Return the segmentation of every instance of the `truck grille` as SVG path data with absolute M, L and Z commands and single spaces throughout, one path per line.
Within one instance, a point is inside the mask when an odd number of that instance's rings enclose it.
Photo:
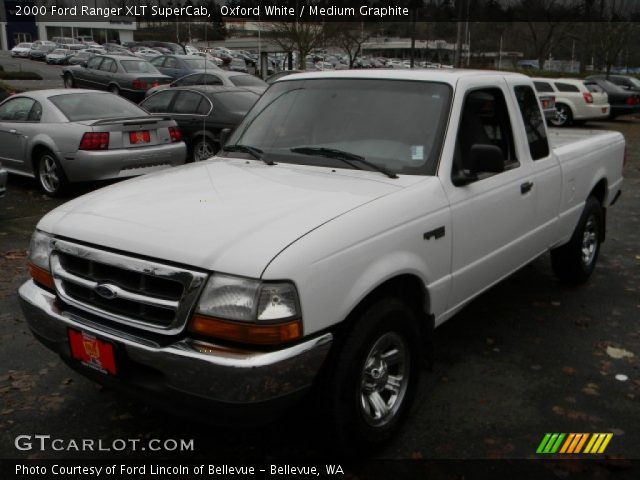
M 184 327 L 208 274 L 84 246 L 61 240 L 55 240 L 51 259 L 51 270 L 58 295 L 64 302 L 105 319 L 163 334 L 174 334 L 180 332 Z

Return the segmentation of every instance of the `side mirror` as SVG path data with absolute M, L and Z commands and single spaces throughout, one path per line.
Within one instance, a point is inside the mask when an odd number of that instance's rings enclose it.
M 498 147 L 494 145 L 484 144 L 473 144 L 470 149 L 468 166 L 472 174 L 485 173 L 500 173 L 504 171 L 504 156 L 502 150 Z
M 232 131 L 230 128 L 225 128 L 221 130 L 219 139 L 220 147 L 224 148 Z

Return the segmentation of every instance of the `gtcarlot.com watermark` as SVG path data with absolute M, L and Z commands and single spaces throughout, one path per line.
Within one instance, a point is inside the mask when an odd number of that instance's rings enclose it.
M 111 440 L 83 438 L 79 439 L 66 439 L 54 437 L 50 435 L 39 435 L 20 435 L 15 437 L 14 444 L 15 448 L 20 451 L 38 451 L 43 452 L 47 451 L 88 452 L 124 452 L 141 451 L 164 452 L 193 452 L 195 447 L 194 439 L 162 439 L 118 438 Z

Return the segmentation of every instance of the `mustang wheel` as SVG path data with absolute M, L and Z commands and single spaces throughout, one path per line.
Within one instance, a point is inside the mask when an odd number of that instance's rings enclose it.
M 68 186 L 65 174 L 55 156 L 49 151 L 44 151 L 38 158 L 36 164 L 36 173 L 38 182 L 40 186 L 48 196 L 59 196 L 64 193 Z

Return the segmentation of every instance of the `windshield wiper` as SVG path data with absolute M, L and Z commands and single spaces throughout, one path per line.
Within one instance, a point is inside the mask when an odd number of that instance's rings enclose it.
M 291 152 L 306 155 L 316 155 L 334 159 L 341 160 L 354 168 L 359 168 L 351 162 L 354 161 L 360 162 L 374 170 L 382 173 L 386 175 L 390 178 L 398 178 L 397 174 L 391 170 L 376 164 L 359 155 L 341 150 L 337 149 L 321 147 L 298 147 L 290 149 Z
M 249 154 L 257 160 L 261 160 L 268 165 L 274 165 L 276 164 L 272 161 L 264 158 L 263 151 L 255 147 L 239 144 L 233 145 L 226 145 L 221 149 L 225 152 L 243 152 Z

